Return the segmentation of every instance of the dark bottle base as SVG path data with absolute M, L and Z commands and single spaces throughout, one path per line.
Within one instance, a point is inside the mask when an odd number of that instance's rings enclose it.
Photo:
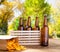
M 49 45 L 47 44 L 40 44 L 41 46 L 46 47 Z

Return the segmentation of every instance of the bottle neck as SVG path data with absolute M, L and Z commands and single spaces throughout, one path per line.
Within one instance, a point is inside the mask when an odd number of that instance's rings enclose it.
M 27 26 L 27 19 L 25 22 L 25 26 Z
M 24 20 L 24 26 L 27 26 L 27 20 Z
M 24 19 L 20 18 L 20 25 L 23 26 L 23 20 Z
M 30 26 L 31 26 L 31 18 L 29 16 L 28 19 L 27 25 Z
M 48 26 L 47 20 L 47 16 L 44 16 L 44 24 L 42 25 L 47 26 Z
M 39 26 L 39 22 L 38 17 L 36 17 L 35 26 Z

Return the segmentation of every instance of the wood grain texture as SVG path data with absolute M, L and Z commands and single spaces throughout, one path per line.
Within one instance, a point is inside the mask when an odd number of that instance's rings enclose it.
M 32 46 L 27 46 L 26 45 L 27 49 L 23 51 L 12 51 L 15 52 L 60 52 L 60 39 L 49 39 L 49 46 L 47 47 L 36 46 L 30 45 Z M 6 51 L 0 50 L 0 52 L 9 52 L 7 51 Z

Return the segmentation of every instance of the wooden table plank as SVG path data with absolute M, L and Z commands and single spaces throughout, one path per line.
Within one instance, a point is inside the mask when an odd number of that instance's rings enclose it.
M 26 45 L 27 49 L 23 51 L 13 51 L 16 52 L 60 52 L 60 39 L 50 39 L 49 42 L 49 46 L 47 47 L 35 46 L 27 46 Z M 9 51 L 4 51 L 0 50 L 0 52 L 7 52 Z

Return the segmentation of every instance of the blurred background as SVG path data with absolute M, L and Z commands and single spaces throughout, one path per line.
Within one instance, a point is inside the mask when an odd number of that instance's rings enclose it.
M 31 18 L 31 24 L 33 28 L 35 23 L 35 18 L 36 16 L 39 17 L 39 23 L 40 29 L 42 27 L 43 23 L 43 15 L 45 14 L 49 15 L 47 16 L 48 20 L 49 32 L 49 37 L 52 38 L 60 38 L 60 0 L 41 0 L 43 1 L 39 0 L 0 0 L 0 34 L 2 34 L 2 35 L 5 34 L 5 33 L 9 34 L 11 32 L 9 31 L 15 30 L 16 31 L 18 27 L 19 23 L 19 19 L 21 16 L 24 20 L 28 18 L 29 15 Z M 1 33 L 3 32 L 3 34 Z

